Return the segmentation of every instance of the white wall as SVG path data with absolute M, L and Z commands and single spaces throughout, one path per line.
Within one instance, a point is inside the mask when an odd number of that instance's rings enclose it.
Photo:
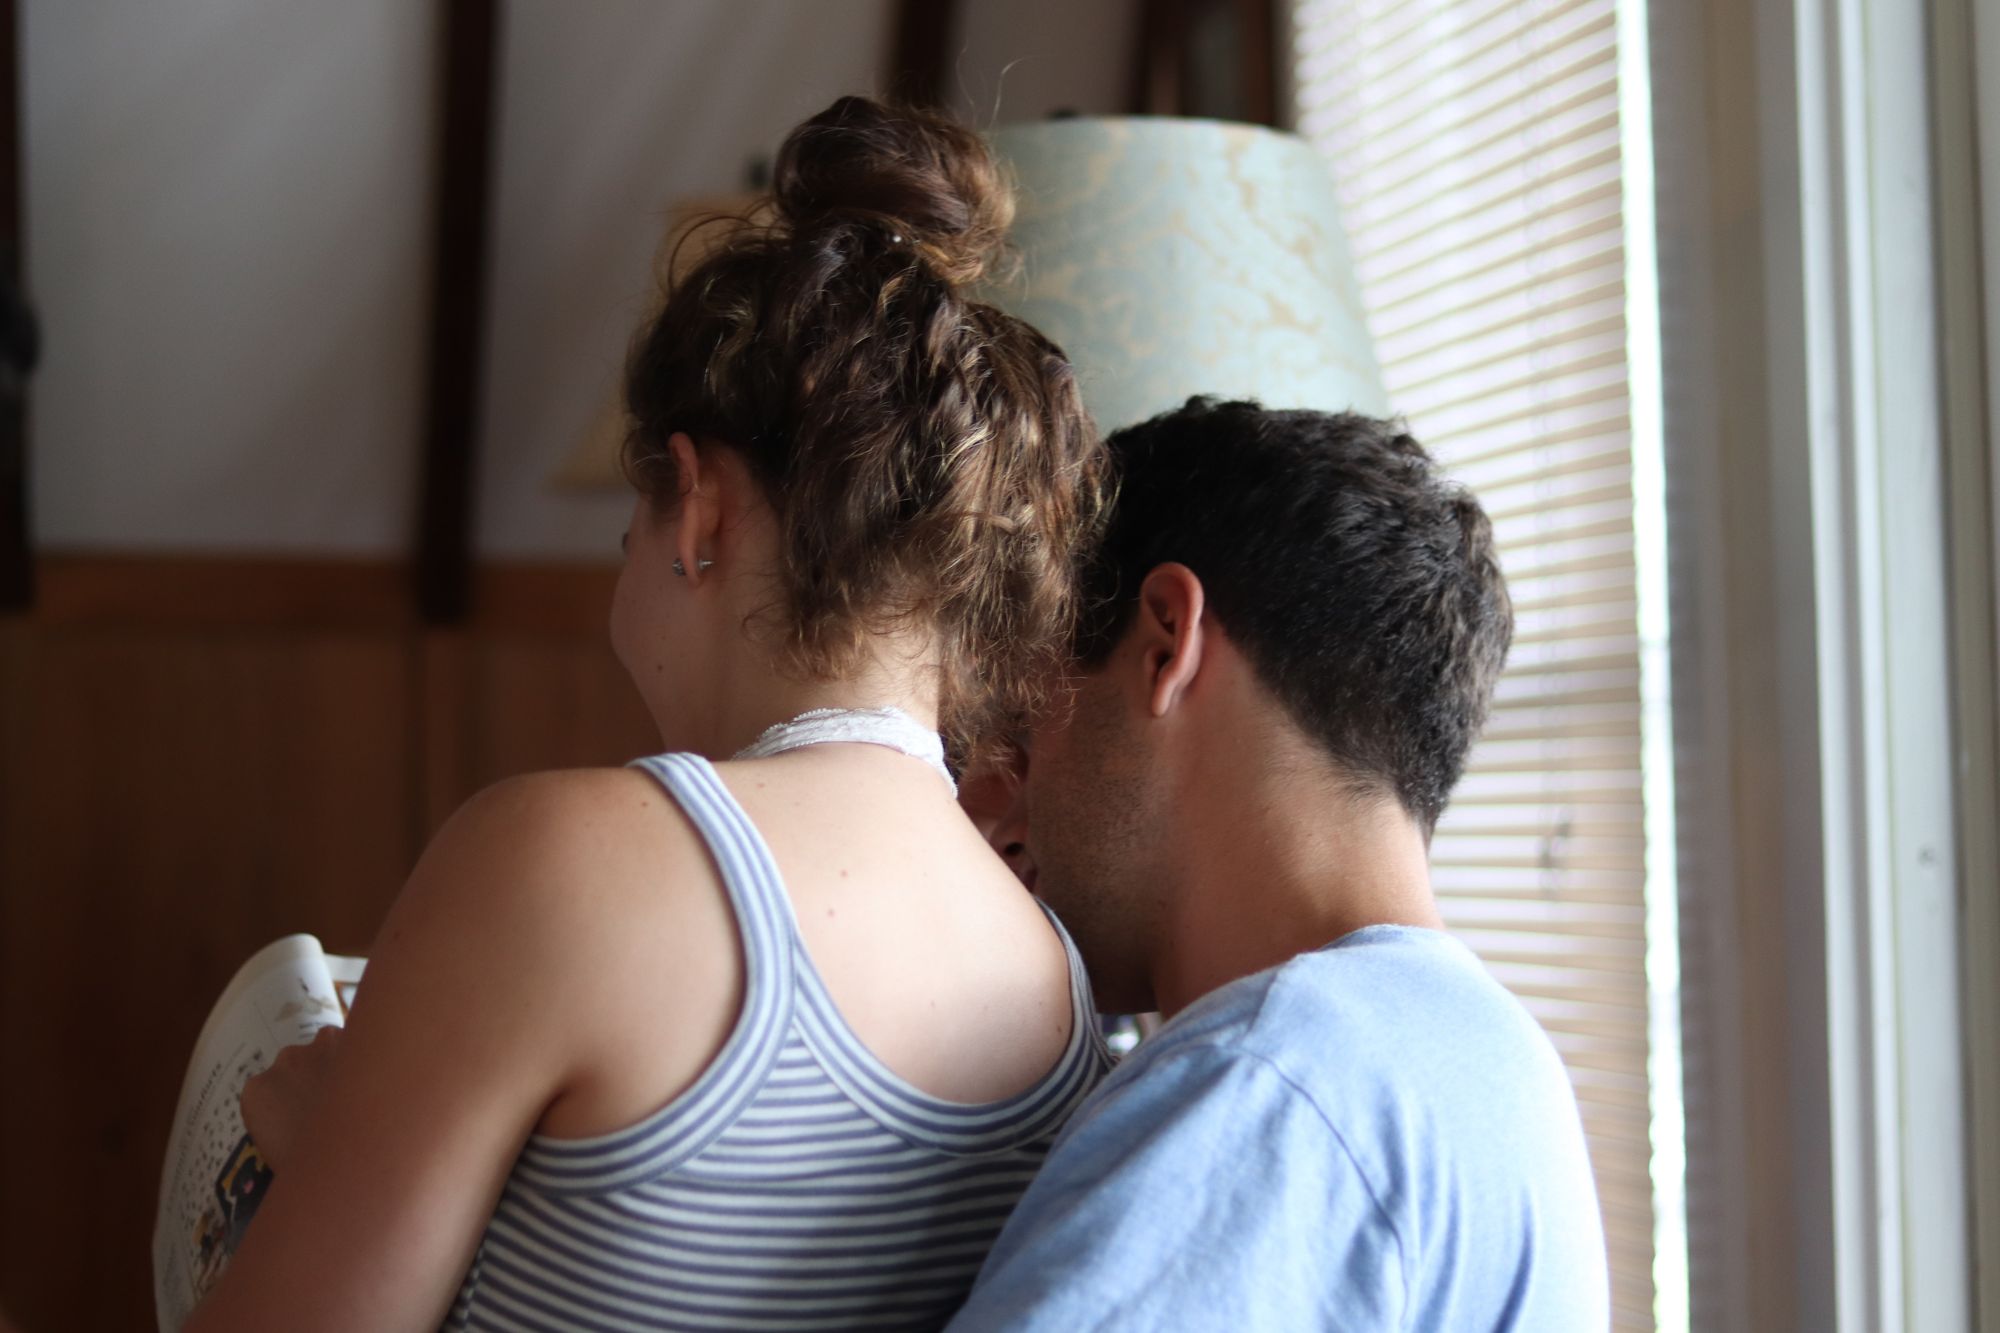
M 429 194 L 433 7 L 408 0 L 25 0 L 23 16 L 27 281 L 43 321 L 44 358 L 31 387 L 32 518 L 41 546 L 306 549 L 375 554 L 407 547 L 420 425 Z
M 437 64 L 436 6 L 412 0 L 23 0 L 27 277 L 44 325 L 44 359 L 31 387 L 33 522 L 43 548 L 311 551 L 381 557 L 410 551 L 422 435 Z M 739 188 L 748 157 L 772 152 L 790 127 L 844 92 L 875 90 L 891 43 L 889 0 L 509 0 L 503 4 L 476 547 L 492 558 L 613 558 L 627 500 L 553 491 L 545 479 L 612 396 L 627 342 L 645 306 L 652 256 L 666 210 L 677 201 Z M 964 0 L 953 56 L 962 112 L 981 124 L 1036 117 L 1058 108 L 1115 112 L 1125 98 L 1136 0 Z

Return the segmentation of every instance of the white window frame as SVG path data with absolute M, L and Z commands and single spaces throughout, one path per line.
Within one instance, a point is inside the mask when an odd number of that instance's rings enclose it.
M 1955 733 L 1968 654 L 1953 638 L 1956 547 L 1946 544 L 1948 436 L 1939 265 L 1954 232 L 1941 224 L 1934 151 L 1932 7 L 1901 0 L 1682 0 L 1653 6 L 1653 41 L 1681 861 L 1693 1324 L 1704 1330 L 1951 1330 L 1972 1328 L 1962 946 L 1972 847 L 1963 844 Z
M 1965 945 L 1966 1042 L 1972 1121 L 1974 1328 L 2000 1332 L 2000 663 L 2000 388 L 2000 0 L 1936 0 L 1934 28 L 1944 273 L 1982 273 L 1983 283 L 1946 283 L 1944 316 L 1955 625 L 1957 629 L 1961 864 L 1967 892 Z

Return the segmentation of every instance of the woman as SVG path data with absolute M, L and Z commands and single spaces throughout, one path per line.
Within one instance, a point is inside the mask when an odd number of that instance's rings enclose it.
M 477 795 L 436 835 L 379 937 L 359 1004 L 318 1089 L 284 1091 L 297 1059 L 246 1093 L 245 1114 L 277 1173 L 254 1227 L 191 1328 L 935 1327 L 950 1315 L 1053 1135 L 1105 1068 L 1075 952 L 957 810 L 937 731 L 965 741 L 1030 698 L 1069 620 L 1073 555 L 1095 526 L 1102 459 L 1067 362 L 1033 329 L 964 295 L 1002 239 L 1012 205 L 979 138 L 939 118 L 848 97 L 793 132 L 776 163 L 773 221 L 736 232 L 678 283 L 631 359 L 628 468 L 639 488 L 610 625 L 614 644 L 672 752 L 627 769 L 534 774 Z

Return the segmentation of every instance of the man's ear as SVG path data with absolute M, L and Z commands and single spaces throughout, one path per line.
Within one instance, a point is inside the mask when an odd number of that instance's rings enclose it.
M 1185 564 L 1167 563 L 1152 568 L 1141 585 L 1134 628 L 1143 671 L 1149 711 L 1153 717 L 1163 717 L 1179 702 L 1200 671 L 1204 646 L 1203 624 L 1204 590 L 1197 576 Z
M 721 522 L 718 468 L 712 460 L 706 460 L 691 436 L 677 431 L 668 441 L 668 449 L 673 458 L 680 484 L 680 525 L 676 536 L 675 551 L 690 585 L 696 585 L 704 579 L 703 562 L 712 559 Z

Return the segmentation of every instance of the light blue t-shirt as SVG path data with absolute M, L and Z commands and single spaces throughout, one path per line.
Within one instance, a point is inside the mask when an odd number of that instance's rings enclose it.
M 952 1330 L 1228 1330 L 1399 1330 L 1601 1332 L 1608 1326 L 1608 1276 L 1600 1215 L 1572 1088 L 1547 1035 L 1462 944 L 1439 931 L 1387 926 L 1362 929 L 1325 948 L 1221 988 L 1185 1010 L 1123 1063 L 1072 1119 L 995 1246 Z

